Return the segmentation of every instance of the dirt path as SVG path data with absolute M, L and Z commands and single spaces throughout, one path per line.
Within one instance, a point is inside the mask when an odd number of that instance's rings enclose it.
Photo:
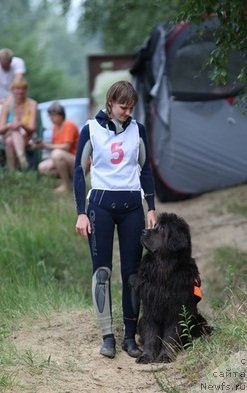
M 51 315 L 45 319 L 40 319 L 29 321 L 25 320 L 12 336 L 11 341 L 16 348 L 20 359 L 18 369 L 9 370 L 15 375 L 15 388 L 9 391 L 13 393 L 89 393 L 93 392 L 112 393 L 157 393 L 161 391 L 155 377 L 160 370 L 178 385 L 183 385 L 185 382 L 177 370 L 181 357 L 179 357 L 175 363 L 167 365 L 139 365 L 120 349 L 121 337 L 121 332 L 118 332 L 117 341 L 117 355 L 114 360 L 106 359 L 99 355 L 99 349 L 100 337 L 93 310 L 75 310 Z M 246 197 L 247 191 L 247 185 L 236 188 L 204 195 L 193 200 L 176 203 L 157 204 L 157 212 L 163 211 L 174 212 L 184 217 L 190 225 L 192 234 L 193 255 L 196 259 L 202 276 L 202 281 L 204 285 L 210 271 L 208 262 L 212 256 L 213 250 L 221 245 L 228 245 L 247 251 L 246 235 L 247 231 L 247 219 L 235 214 L 226 213 L 224 206 L 232 201 Z M 207 311 L 206 299 L 201 306 Z

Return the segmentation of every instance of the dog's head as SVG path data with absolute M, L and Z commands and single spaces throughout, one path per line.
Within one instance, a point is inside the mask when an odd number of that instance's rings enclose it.
M 172 253 L 177 253 L 181 251 L 185 253 L 187 257 L 191 257 L 191 239 L 189 226 L 183 218 L 178 216 L 173 213 L 163 213 L 158 216 L 156 226 L 152 229 L 145 229 L 142 234 L 141 239 L 142 244 L 149 252 L 154 253 L 158 253 L 161 255 L 168 255 Z

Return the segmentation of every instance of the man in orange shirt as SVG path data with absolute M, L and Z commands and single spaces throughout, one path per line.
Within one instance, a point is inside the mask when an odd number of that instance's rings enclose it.
M 79 137 L 79 132 L 78 128 L 74 122 L 65 119 L 65 108 L 57 102 L 54 102 L 48 109 L 48 113 L 54 126 L 52 132 L 52 142 L 48 143 L 40 142 L 35 144 L 36 148 L 51 150 L 51 156 L 47 159 L 41 162 L 38 167 L 38 172 L 42 175 L 49 175 L 58 176 L 61 180 L 61 185 L 55 189 L 55 192 L 59 193 L 71 190 L 72 188 L 72 182 L 76 149 Z

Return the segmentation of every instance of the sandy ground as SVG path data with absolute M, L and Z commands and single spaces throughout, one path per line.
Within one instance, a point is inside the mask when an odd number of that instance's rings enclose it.
M 178 356 L 176 362 L 168 364 L 139 365 L 120 348 L 121 340 L 121 332 L 117 332 L 117 354 L 115 360 L 107 359 L 99 355 L 100 336 L 93 310 L 73 310 L 73 311 L 50 315 L 45 319 L 26 320 L 21 323 L 10 338 L 11 343 L 15 346 L 19 360 L 17 365 L 7 370 L 13 373 L 15 384 L 13 389 L 8 391 L 14 393 L 78 393 L 82 392 L 89 393 L 93 392 L 112 393 L 157 393 L 162 390 L 156 380 L 161 377 L 173 382 L 178 386 L 184 386 L 181 391 L 187 392 L 186 382 L 179 373 L 179 364 L 182 360 L 182 355 Z M 209 262 L 212 257 L 214 249 L 225 244 L 242 250 L 247 251 L 246 235 L 247 231 L 247 218 L 226 212 L 225 206 L 237 200 L 243 200 L 247 194 L 247 186 L 241 186 L 232 189 L 206 194 L 195 199 L 181 202 L 161 204 L 157 202 L 157 211 L 174 212 L 184 217 L 191 226 L 193 254 L 197 261 L 202 278 L 202 285 L 206 287 L 207 278 L 210 273 Z M 200 306 L 204 313 L 211 312 L 207 309 L 206 292 Z

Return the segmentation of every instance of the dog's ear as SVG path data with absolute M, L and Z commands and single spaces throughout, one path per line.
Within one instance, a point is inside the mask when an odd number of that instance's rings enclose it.
M 170 251 L 175 252 L 180 251 L 185 249 L 189 249 L 191 248 L 190 239 L 189 235 L 183 231 L 173 229 L 170 233 L 168 237 L 167 243 L 167 247 Z

